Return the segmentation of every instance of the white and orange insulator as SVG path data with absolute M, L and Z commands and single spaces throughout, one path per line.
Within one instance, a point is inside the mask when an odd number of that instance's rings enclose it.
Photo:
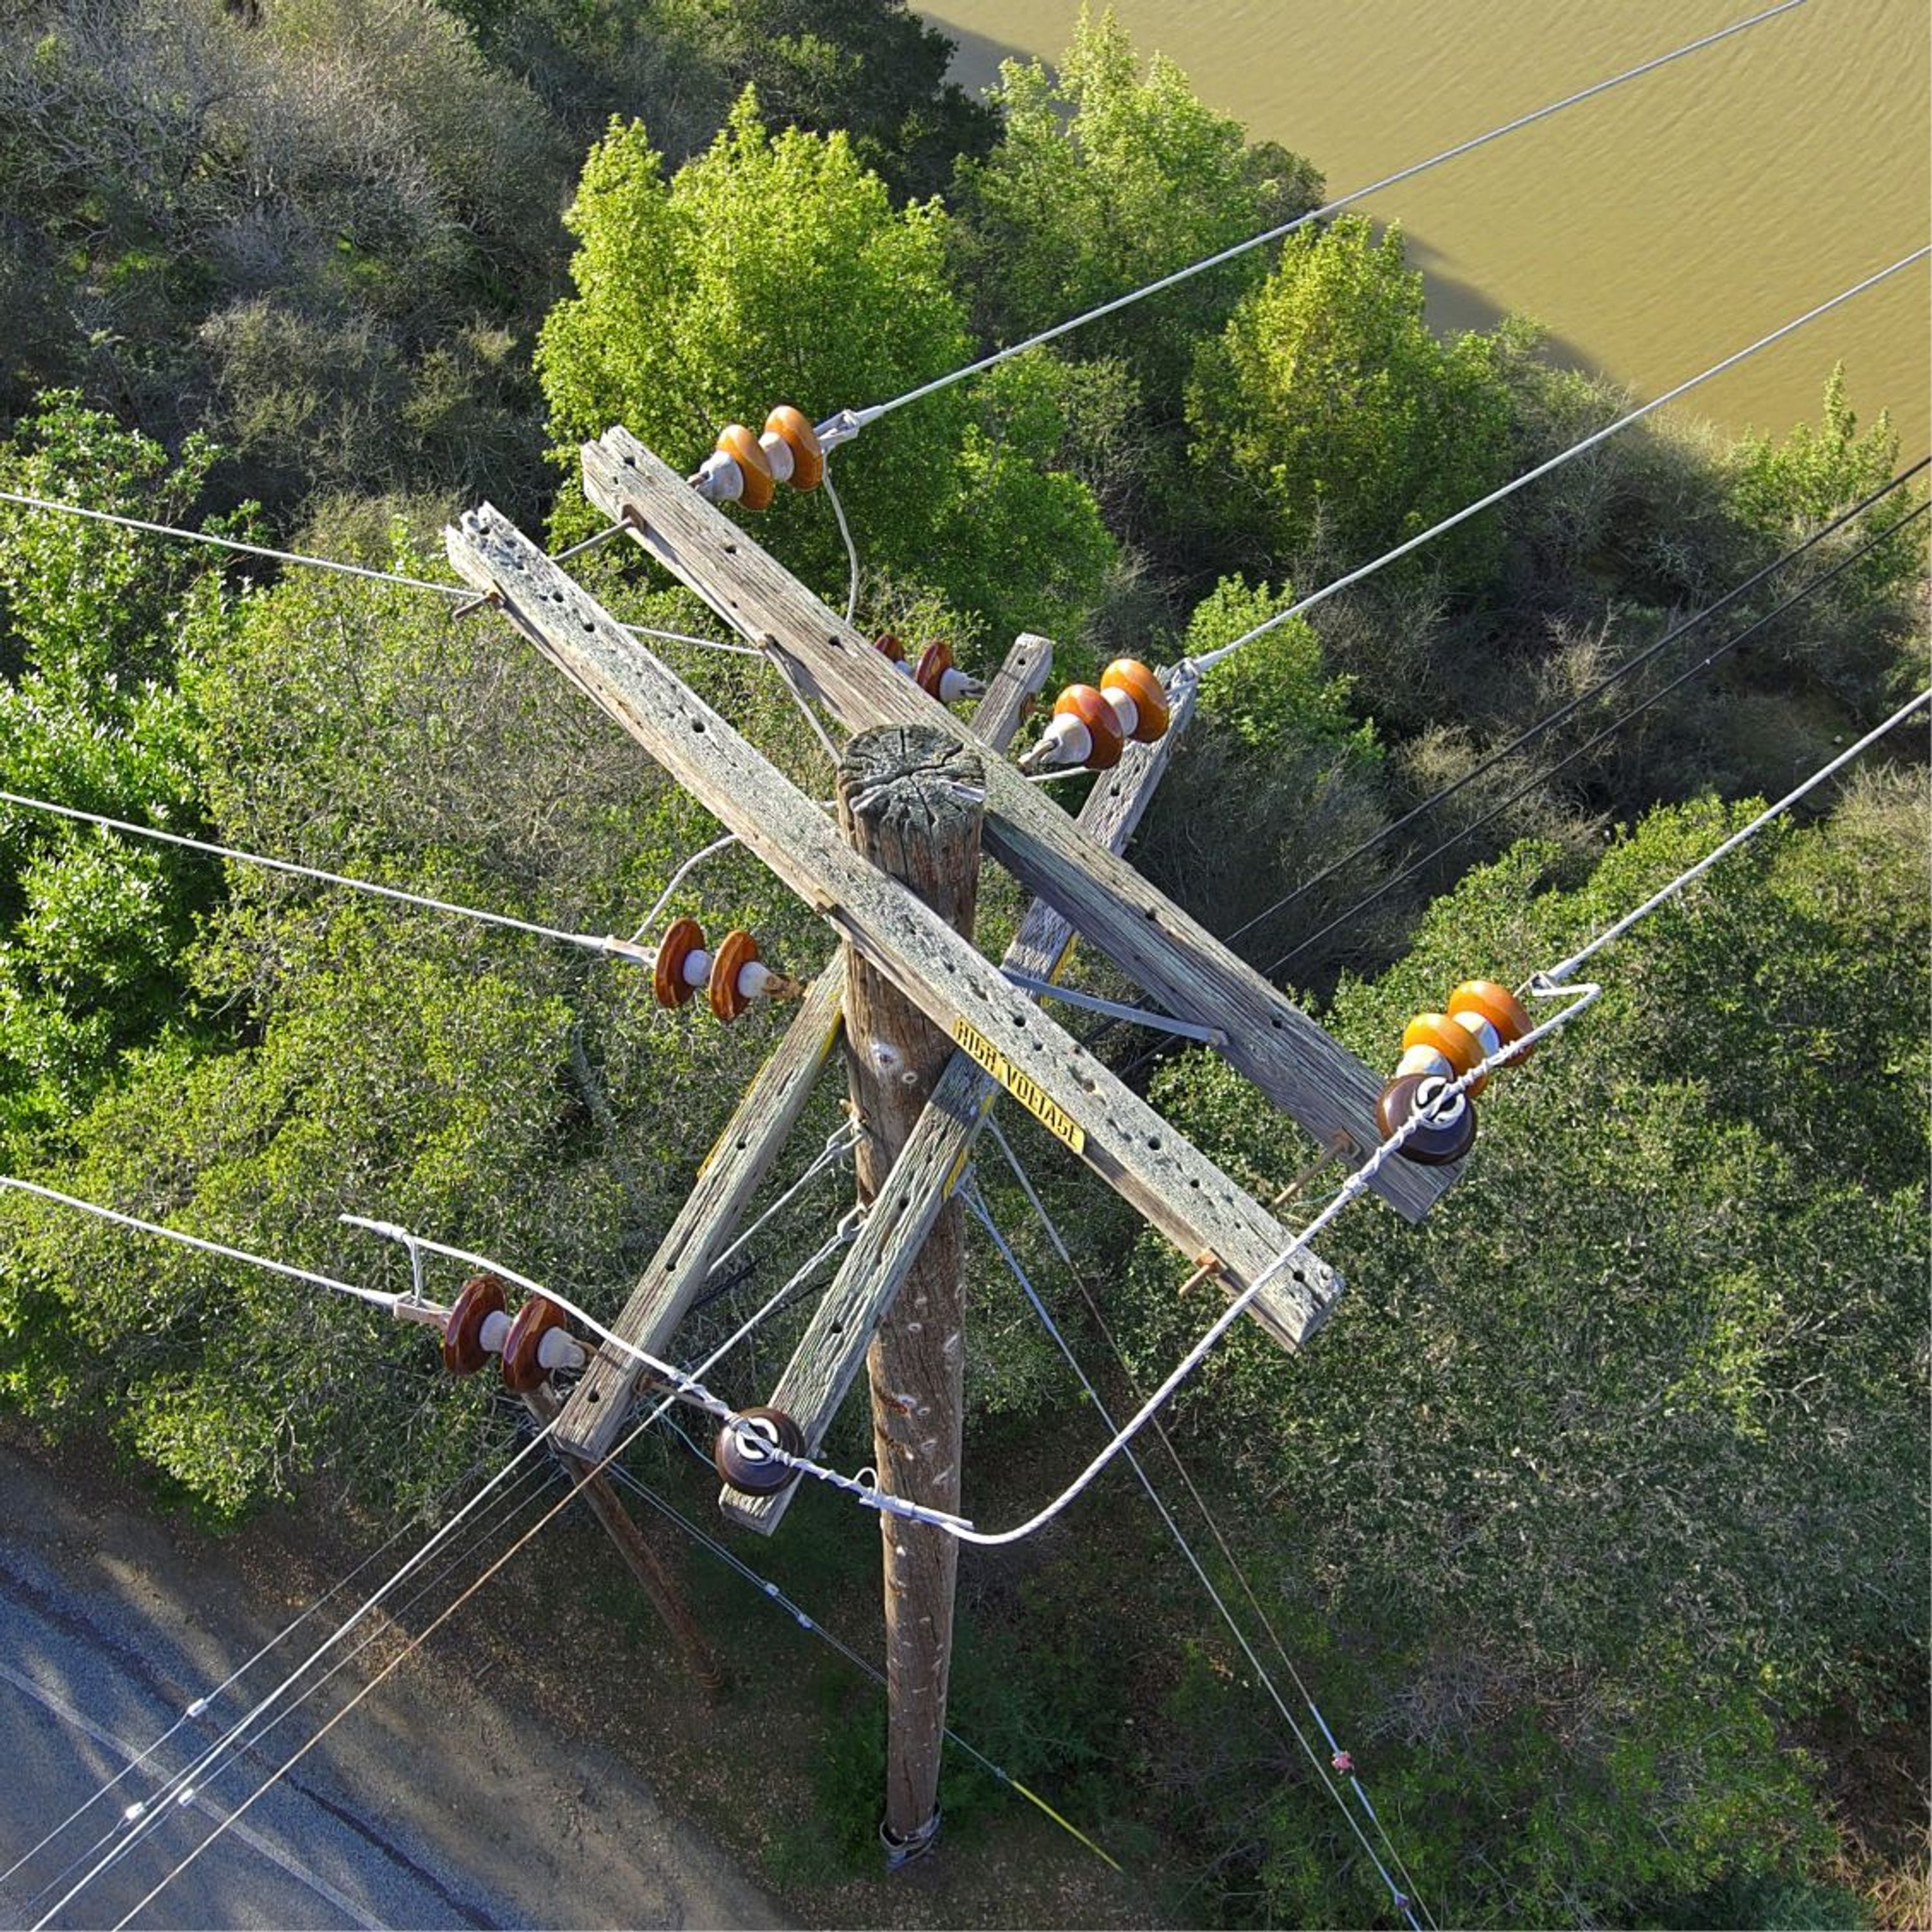
M 824 447 L 811 421 L 794 406 L 782 404 L 770 412 L 759 442 L 775 479 L 802 492 L 818 488 L 824 482 L 826 466 Z
M 1096 770 L 1115 766 L 1129 740 L 1150 743 L 1167 730 L 1171 713 L 1166 691 L 1153 671 L 1136 659 L 1116 660 L 1104 670 L 1100 688 L 1079 683 L 1066 687 L 1055 700 L 1052 717 L 1040 739 L 1020 760 L 1022 770 L 1034 770 L 1084 765 Z
M 1420 1109 L 1426 1119 L 1400 1150 L 1406 1157 L 1425 1164 L 1442 1164 L 1461 1158 L 1474 1140 L 1476 1124 L 1473 1100 L 1486 1084 L 1488 1075 L 1474 1070 L 1530 1034 L 1534 1025 L 1527 1010 L 1514 992 L 1496 981 L 1472 980 L 1460 984 L 1449 999 L 1447 1012 L 1426 1012 L 1414 1017 L 1404 1031 L 1401 1060 L 1378 1102 L 1377 1121 L 1384 1138 L 1395 1132 Z M 1465 1079 L 1468 1083 L 1452 1095 L 1448 1090 Z
M 767 508 L 775 492 L 776 482 L 770 462 L 759 438 L 742 424 L 731 423 L 718 434 L 713 452 L 691 480 L 700 494 L 712 503 L 742 502 L 746 508 L 756 512 Z
M 445 1318 L 442 1354 L 446 1367 L 457 1375 L 476 1373 L 493 1354 L 501 1358 L 504 1381 L 516 1392 L 528 1392 L 559 1370 L 581 1370 L 589 1360 L 587 1352 L 566 1329 L 562 1310 L 542 1295 L 531 1295 L 514 1318 L 507 1313 L 504 1283 L 493 1274 L 479 1274 L 466 1282 Z
M 714 952 L 706 948 L 702 928 L 687 917 L 674 921 L 657 949 L 653 964 L 653 992 L 658 1004 L 672 1008 L 685 1005 L 700 988 L 706 988 L 712 1012 L 722 1022 L 734 1022 L 754 999 L 781 1000 L 801 998 L 806 988 L 799 982 L 763 964 L 753 935 L 740 928 L 730 932 Z
M 980 681 L 955 666 L 950 643 L 941 639 L 925 647 L 913 672 L 914 680 L 925 692 L 944 704 L 982 695 L 985 688 Z
M 742 424 L 730 423 L 719 434 L 712 452 L 691 480 L 700 494 L 712 503 L 739 502 L 754 512 L 768 507 L 780 482 L 806 491 L 817 487 L 824 480 L 824 448 L 811 422 L 790 405 L 781 405 L 770 412 L 763 434 L 755 434 Z

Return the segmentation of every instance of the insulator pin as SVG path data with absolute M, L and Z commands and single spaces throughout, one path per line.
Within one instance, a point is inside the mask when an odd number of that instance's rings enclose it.
M 757 1496 L 770 1495 L 784 1489 L 795 1480 L 798 1472 L 770 1454 L 774 1446 L 790 1456 L 805 1454 L 804 1435 L 796 1422 L 785 1412 L 770 1407 L 756 1407 L 743 1412 L 720 1428 L 714 1447 L 714 1462 L 724 1485 L 743 1494 Z

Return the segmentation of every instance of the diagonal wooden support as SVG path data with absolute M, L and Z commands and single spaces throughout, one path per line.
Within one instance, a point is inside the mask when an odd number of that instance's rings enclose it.
M 1083 839 L 1065 813 L 1003 759 L 988 761 L 985 844 L 1032 892 L 1058 908 L 1079 931 L 1174 1016 L 1226 1030 L 1224 1056 L 1274 1102 L 1324 1144 L 1341 1131 L 1364 1152 L 1380 1142 L 1373 1112 L 1382 1082 L 1280 992 L 1122 861 Z M 582 450 L 588 495 L 644 548 L 748 638 L 773 649 L 798 668 L 849 730 L 897 724 L 932 725 L 971 742 L 970 728 L 894 670 L 878 651 L 628 433 L 616 428 Z M 1371 1183 L 1406 1217 L 1418 1220 L 1454 1178 L 1456 1170 L 1398 1160 L 1384 1163 Z
M 809 1453 L 815 1453 L 856 1378 L 873 1334 L 967 1164 L 980 1129 L 999 1090 L 977 1062 L 962 1050 L 954 1054 L 855 1241 L 769 1400 L 800 1424 Z M 1110 851 L 1123 850 L 1142 817 L 1192 714 L 1198 690 L 1192 678 L 1180 678 L 1172 684 L 1172 718 L 1168 733 L 1153 746 L 1130 746 L 1118 768 L 1094 787 L 1078 818 L 1082 831 Z M 1054 976 L 1074 937 L 1067 921 L 1038 899 L 1030 906 L 1001 964 L 1044 980 Z M 777 1529 L 797 1486 L 760 1498 L 721 1490 L 720 1508 L 740 1525 L 768 1535 Z M 1291 1346 L 1307 1332 L 1298 1323 L 1295 1304 L 1271 1283 L 1248 1311 L 1276 1341 Z M 1312 1255 L 1294 1263 L 1300 1288 L 1324 1309 L 1340 1292 L 1341 1282 Z
M 844 978 L 842 959 L 835 956 L 813 983 L 780 1046 L 754 1078 L 613 1328 L 625 1339 L 663 1360 L 680 1323 L 785 1143 L 838 1036 Z M 580 1379 L 566 1405 L 554 1438 L 558 1448 L 595 1464 L 608 1453 L 623 1426 L 630 1399 L 644 1371 L 634 1358 L 606 1342 Z
M 844 980 L 842 958 L 836 954 L 811 988 L 780 1046 L 756 1076 L 701 1169 L 692 1192 L 668 1230 L 614 1328 L 623 1339 L 662 1358 L 668 1356 L 676 1330 L 789 1135 L 838 1037 Z M 615 1443 L 643 1371 L 634 1357 L 606 1342 L 572 1392 L 555 1435 L 557 1447 L 596 1463 Z M 1017 733 L 1034 685 L 1051 661 L 1051 641 L 1030 633 L 1018 638 L 975 713 L 975 728 L 982 737 L 1002 750 Z
M 446 534 L 448 556 L 458 574 L 478 590 L 496 592 L 509 619 L 770 868 L 938 1024 L 1000 1064 L 1004 1084 L 1054 1116 L 1063 1140 L 1191 1258 L 1212 1252 L 1236 1289 L 1257 1280 L 1288 1242 L 1286 1231 L 1239 1186 L 1000 976 L 998 970 L 916 897 L 849 850 L 810 800 L 508 521 L 484 506 Z M 1285 1274 L 1278 1280 L 1302 1336 L 1320 1324 L 1327 1305 Z

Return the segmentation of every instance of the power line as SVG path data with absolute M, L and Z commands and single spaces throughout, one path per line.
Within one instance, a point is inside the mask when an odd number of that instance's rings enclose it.
M 831 1478 L 869 1505 L 940 1528 L 962 1540 L 981 1546 L 1005 1546 L 1022 1540 L 1058 1516 L 1088 1487 L 1193 1372 L 1270 1281 L 1370 1185 L 1376 1174 L 1421 1129 L 1427 1117 L 1418 1109 L 1347 1177 L 1334 1196 L 1238 1294 L 1112 1441 L 1058 1496 L 1023 1522 L 1006 1531 L 982 1532 L 966 1519 L 899 1501 L 850 1478 Z M 1497 1066 L 1521 1057 L 1535 1043 L 1568 1024 L 1601 994 L 1598 986 L 1566 987 L 1562 982 L 1598 951 L 1665 903 L 1932 700 L 1928 688 L 1810 776 L 1570 959 L 1531 977 L 1525 989 L 1534 998 L 1554 998 L 1568 992 L 1576 995 L 1570 1005 L 1513 1043 L 1501 1048 L 1445 1088 L 1443 1100 L 1459 1094 Z M 797 1466 L 818 1471 L 800 1459 Z
M 20 492 L 0 490 L 0 500 L 31 509 L 100 522 L 170 539 L 198 544 L 262 559 L 439 595 L 458 600 L 473 601 L 467 586 L 426 580 L 400 573 L 309 554 L 292 552 L 208 532 L 164 524 Z M 645 626 L 622 625 L 619 627 L 634 637 L 647 637 L 730 654 L 763 658 L 766 654 L 755 646 Z M 613 532 L 606 531 L 592 541 L 600 541 Z M 573 547 L 573 551 L 589 547 L 587 543 Z
M 886 1688 L 886 1676 L 873 1664 L 812 1616 L 776 1584 L 754 1570 L 724 1544 L 703 1531 L 621 1464 L 610 1470 L 613 1478 L 635 1493 L 758 1591 L 768 1600 L 790 1616 L 800 1628 L 818 1637 L 881 1688 Z M 1046 1802 L 964 1738 L 948 1724 L 943 1727 L 944 1737 L 998 1781 L 1026 1799 L 1118 1873 L 1123 1869 L 1114 1858 Z M 711 1462 L 679 1428 L 676 1432 L 708 1469 Z
M 1485 755 L 1477 764 L 1423 800 L 1222 937 L 1228 945 L 1456 794 L 1528 744 L 1569 718 L 1606 690 L 1655 658 L 1670 645 L 1708 621 L 1931 465 L 1932 456 L 1924 457 L 1813 532 L 1794 548 L 1745 578 L 1698 612 L 1670 628 L 1653 643 L 1621 663 L 1593 684 Z
M 210 1704 L 230 1689 L 243 1676 L 386 1553 L 408 1532 L 406 1523 L 343 1578 L 316 1598 L 290 1622 L 218 1684 L 193 1700 L 167 1728 L 8 1868 L 0 1872 L 0 1886 L 152 1757 L 184 1725 L 202 1715 Z M 476 1464 L 445 1496 L 481 1471 Z
M 135 1804 L 22 1907 L 22 1917 L 124 1830 L 131 1835 L 90 1874 L 87 1883 L 159 1830 L 170 1812 L 163 1802 L 173 1781 L 170 1778 Z M 528 1489 L 532 1478 L 552 1480 L 561 1471 L 553 1463 L 548 1471 L 535 1464 L 508 1486 L 478 1521 L 473 1534 L 390 1614 L 389 1621 L 396 1623 L 534 1498 Z M 181 1802 L 200 1798 L 217 1778 L 222 1777 L 380 1639 L 382 1631 L 374 1627 L 297 1697 L 216 1756 Z M 482 1468 L 480 1463 L 443 1493 L 445 1501 Z M 386 1551 L 405 1532 L 400 1529 L 376 1554 Z
M 863 410 L 844 411 L 820 428 L 820 436 L 842 442 L 886 413 L 990 369 L 1032 348 L 1042 345 L 1347 208 L 1354 204 L 1600 94 L 1736 35 L 1802 4 L 1804 0 L 1783 0 L 1783 3 L 1709 34 L 1449 147 L 1287 221 L 1205 257 L 886 401 Z
M 1262 636 L 1504 500 L 1519 490 L 1663 407 L 1932 254 L 1932 246 L 1922 246 L 1653 398 L 1370 561 L 1308 595 L 1230 641 L 1190 661 L 1203 672 Z
M 1302 939 L 1270 963 L 1264 976 L 1271 977 L 1285 965 L 1336 931 L 1357 920 L 1364 910 L 1496 819 L 1622 729 L 1625 725 L 1702 673 L 1849 568 L 1873 548 L 1928 512 L 1932 506 L 1922 504 L 1868 540 L 1770 610 L 1713 648 L 1706 655 L 1622 712 L 1616 718 L 1507 795 L 1500 802 L 1442 841 L 1424 856 L 1375 886 L 1343 913 Z
M 1422 1932 L 1412 1898 L 1402 1890 L 1362 1830 L 1250 1642 L 1141 1463 L 1129 1448 L 1122 1454 L 1186 1560 L 1238 1645 L 1386 1886 L 1393 1902 L 1414 1932 Z M 1113 1432 L 1117 1426 L 1100 1395 L 986 1207 L 976 1180 L 965 1196 L 968 1205 L 981 1223 L 1034 1312 L 1076 1378 L 1106 1430 Z
M 552 1424 L 536 1434 L 462 1508 L 442 1525 L 416 1553 L 292 1672 L 218 1738 L 169 1780 L 148 1802 L 151 1813 L 160 1816 L 160 1800 L 168 1798 L 177 1807 L 184 1804 L 205 1770 L 236 1743 L 248 1726 L 272 1708 L 334 1646 L 370 1614 L 446 1540 L 454 1534 L 458 1526 L 518 1469 L 526 1457 L 547 1441 Z M 39 1932 L 87 1886 L 118 1861 L 142 1834 L 137 1832 L 117 1845 L 62 1897 L 36 1924 L 34 1932 Z
M 1156 1414 L 1148 1425 L 1166 1454 L 1333 1754 L 1330 1763 L 1340 1772 L 1348 1759 L 1212 1510 L 1188 1469 L 1172 1437 Z M 986 1127 L 1078 1292 L 1105 1344 L 1112 1352 L 1130 1398 L 1137 1400 L 1132 1372 L 1094 1292 L 1074 1260 L 1064 1237 L 1048 1213 L 1033 1180 L 996 1120 L 988 1118 Z M 1413 1899 L 1417 1896 L 1414 1881 L 1352 1764 L 1344 1773 Z
M 581 933 L 381 884 L 374 881 L 234 848 L 2 790 L 0 802 L 229 860 L 305 878 L 409 905 L 561 942 L 607 956 L 637 960 L 638 941 Z M 665 899 L 695 862 L 724 848 L 722 841 L 702 849 L 681 868 L 664 895 Z

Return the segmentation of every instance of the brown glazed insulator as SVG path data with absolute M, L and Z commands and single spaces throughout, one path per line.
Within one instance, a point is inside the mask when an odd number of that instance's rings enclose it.
M 1085 727 L 1090 739 L 1090 748 L 1084 763 L 1090 770 L 1109 770 L 1118 764 L 1125 743 L 1117 714 L 1100 692 L 1092 686 L 1076 683 L 1064 688 L 1054 704 L 1054 716 L 1072 715 Z
M 790 486 L 801 491 L 814 489 L 822 482 L 825 472 L 825 454 L 812 422 L 795 407 L 787 404 L 777 406 L 769 414 L 764 427 L 766 433 L 776 435 L 790 448 L 794 459 Z
M 710 1004 L 716 1017 L 728 1024 L 742 1015 L 750 1002 L 740 990 L 738 983 L 743 967 L 760 958 L 757 943 L 749 932 L 740 928 L 729 932 L 715 954 L 708 985 Z
M 1474 1144 L 1477 1125 L 1475 1107 L 1466 1094 L 1456 1096 L 1439 1118 L 1428 1119 L 1397 1150 L 1405 1158 L 1424 1166 L 1447 1166 L 1464 1157 Z M 1375 1117 L 1379 1132 L 1385 1140 L 1405 1125 L 1418 1108 L 1438 1095 L 1448 1084 L 1433 1075 L 1410 1075 L 1387 1082 L 1378 1100 Z
M 548 1330 L 566 1326 L 564 1312 L 543 1296 L 532 1294 L 518 1310 L 505 1338 L 502 1361 L 502 1376 L 506 1386 L 515 1393 L 528 1393 L 543 1384 L 548 1373 L 538 1355 L 542 1336 Z
M 668 1008 L 685 1005 L 695 990 L 684 976 L 684 965 L 691 952 L 704 947 L 703 930 L 694 920 L 681 918 L 673 921 L 658 946 L 653 970 L 653 992 L 658 1004 Z
M 489 1352 L 482 1345 L 481 1332 L 486 1316 L 506 1309 L 505 1284 L 490 1274 L 480 1274 L 466 1280 L 446 1318 L 441 1353 L 446 1369 L 454 1374 L 466 1375 L 477 1372 L 488 1359 Z
M 776 482 L 767 458 L 754 433 L 742 424 L 732 423 L 720 432 L 715 446 L 718 452 L 731 458 L 739 467 L 743 482 L 740 500 L 747 510 L 755 512 L 769 507 L 776 490 Z
M 1155 673 L 1140 661 L 1124 658 L 1109 664 L 1102 675 L 1100 687 L 1103 692 L 1116 688 L 1124 691 L 1135 701 L 1138 721 L 1132 736 L 1137 741 L 1151 743 L 1161 737 L 1168 728 L 1170 713 L 1166 694 Z
M 790 1455 L 802 1455 L 806 1448 L 803 1434 L 795 1421 L 783 1411 L 771 1407 L 754 1407 L 720 1428 L 714 1447 L 714 1463 L 722 1480 L 730 1488 L 749 1496 L 765 1496 L 783 1490 L 795 1480 L 798 1472 L 789 1466 L 745 1449 L 740 1439 L 741 1432 L 747 1432 L 775 1443 Z
M 955 666 L 950 643 L 940 639 L 924 648 L 914 671 L 914 681 L 920 688 L 937 700 L 944 701 L 942 683 L 945 672 Z
M 895 664 L 902 664 L 905 658 L 905 651 L 901 640 L 894 634 L 885 633 L 879 635 L 874 640 L 874 648 L 890 662 Z

